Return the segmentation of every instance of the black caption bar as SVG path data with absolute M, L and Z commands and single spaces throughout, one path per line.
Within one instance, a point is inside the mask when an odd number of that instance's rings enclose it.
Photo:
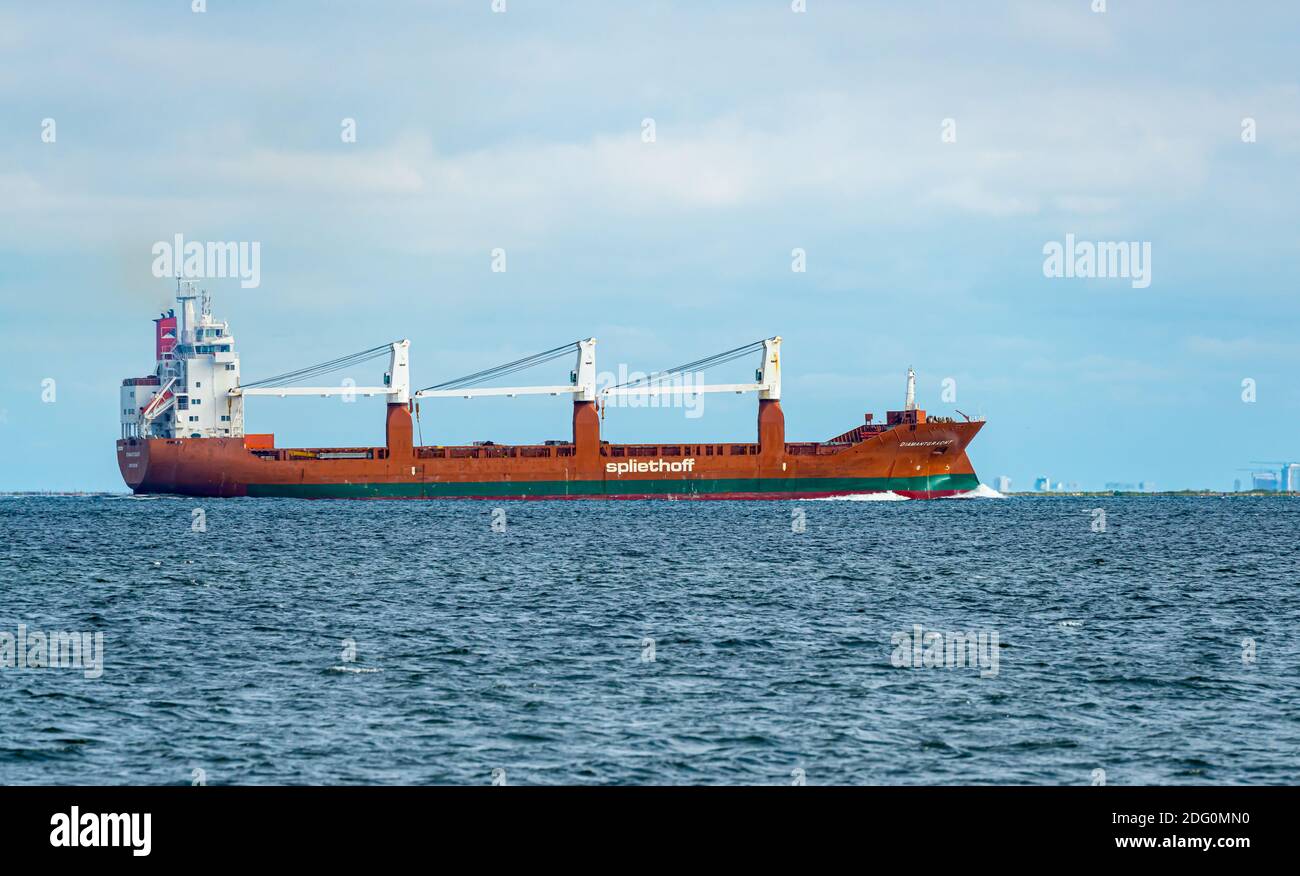
M 332 863 L 382 854 L 445 852 L 499 856 L 554 854 L 582 858 L 607 850 L 623 858 L 639 849 L 654 858 L 675 857 L 687 842 L 738 858 L 768 859 L 815 849 L 851 848 L 870 856 L 885 852 L 923 852 L 927 859 L 977 855 L 1059 861 L 1099 857 L 1186 860 L 1193 855 L 1224 863 L 1258 851 L 1277 853 L 1290 849 L 1288 817 L 1300 803 L 1298 788 L 1122 787 L 1047 788 L 963 787 L 584 788 L 502 787 L 451 788 L 179 787 L 0 787 L 0 835 L 5 853 L 48 858 L 192 861 L 247 860 L 250 853 L 295 861 Z

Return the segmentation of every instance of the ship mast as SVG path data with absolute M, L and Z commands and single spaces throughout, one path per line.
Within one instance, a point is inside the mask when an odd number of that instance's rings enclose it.
M 197 324 L 195 303 L 199 296 L 198 283 L 193 280 L 181 280 L 178 276 L 176 299 L 181 305 L 180 323 L 178 327 L 177 336 L 178 344 L 192 343 L 194 339 L 193 334 Z
M 912 411 L 916 409 L 915 396 L 915 371 L 909 366 L 907 378 L 907 384 L 904 411 Z

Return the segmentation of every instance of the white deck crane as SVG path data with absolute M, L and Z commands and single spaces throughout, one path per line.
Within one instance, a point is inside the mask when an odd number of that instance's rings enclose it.
M 389 367 L 384 376 L 384 386 L 360 386 L 344 385 L 323 387 L 272 385 L 315 376 L 363 362 L 382 354 L 384 347 L 379 347 L 330 362 L 234 388 L 228 394 L 233 397 L 248 396 L 309 396 L 360 395 L 364 396 L 387 395 L 390 403 L 406 404 L 410 401 L 409 340 L 404 339 L 385 345 L 389 351 Z
M 548 395 L 573 394 L 576 401 L 596 401 L 595 338 L 588 338 L 570 344 L 423 389 L 411 394 L 414 400 L 430 398 L 467 398 L 498 396 L 513 397 L 521 395 Z M 511 387 L 481 387 L 477 384 L 559 358 L 576 349 L 577 355 L 576 368 L 571 372 L 569 385 L 550 385 Z
M 655 374 L 641 380 L 605 389 L 601 396 L 620 396 L 643 395 L 649 396 L 730 392 L 739 393 L 757 391 L 762 400 L 779 400 L 781 395 L 780 352 L 781 336 L 776 336 Z M 707 384 L 662 384 L 658 382 L 693 369 L 702 370 L 707 367 L 729 361 L 757 350 L 761 346 L 763 353 L 762 363 L 755 375 L 756 383 Z
M 387 395 L 390 403 L 402 404 L 423 399 L 446 398 L 505 397 L 572 394 L 575 401 L 592 402 L 611 396 L 688 394 L 756 391 L 764 401 L 781 399 L 780 352 L 781 337 L 774 336 L 629 383 L 597 391 L 595 338 L 589 338 L 412 392 L 409 373 L 409 340 L 394 341 L 387 346 L 391 361 L 382 386 L 296 386 L 288 384 L 376 358 L 385 348 L 381 347 L 231 389 L 230 396 L 286 396 Z M 764 357 L 752 383 L 673 385 L 660 382 L 674 375 L 727 362 L 761 349 Z M 485 387 L 480 384 L 550 361 L 576 351 L 577 360 L 568 385 Z

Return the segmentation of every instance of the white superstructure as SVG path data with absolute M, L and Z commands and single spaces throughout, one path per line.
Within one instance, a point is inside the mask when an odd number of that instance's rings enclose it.
M 156 319 L 156 362 L 153 376 L 124 380 L 121 389 L 122 437 L 184 438 L 241 437 L 244 433 L 242 397 L 230 393 L 239 386 L 239 360 L 228 323 L 213 319 L 208 292 L 198 290 L 195 282 L 180 282 L 176 295 L 180 314 L 173 310 Z
M 156 362 L 153 375 L 123 380 L 120 393 L 122 438 L 244 438 L 244 401 L 247 396 L 386 396 L 392 403 L 407 404 L 411 399 L 409 365 L 409 340 L 400 340 L 329 363 L 241 386 L 239 358 L 229 324 L 212 317 L 210 296 L 192 281 L 178 281 L 177 307 L 155 319 Z M 331 367 L 356 364 L 387 355 L 389 368 L 383 375 L 383 385 L 358 386 L 350 379 L 337 386 L 294 386 L 300 380 L 339 369 Z

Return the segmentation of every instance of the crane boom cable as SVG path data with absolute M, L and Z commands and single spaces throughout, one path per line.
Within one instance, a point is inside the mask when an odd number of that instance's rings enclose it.
M 274 385 L 285 385 L 336 371 L 379 358 L 388 354 L 392 347 L 390 343 L 313 365 L 254 381 L 241 384 L 241 388 L 250 388 Z
M 429 389 L 456 388 L 461 385 L 477 384 L 496 377 L 527 369 L 562 356 L 577 350 L 579 344 L 575 341 L 565 345 L 476 372 L 440 384 Z
M 382 351 L 365 356 L 355 356 L 333 362 L 328 365 L 317 366 L 268 378 L 249 384 L 244 384 L 244 388 L 285 386 L 321 376 L 380 358 L 388 354 Z
M 463 389 L 479 385 L 488 381 L 512 374 L 549 362 L 578 350 L 580 344 L 576 341 L 561 346 L 489 368 L 423 388 L 417 392 Z
M 690 362 L 665 370 L 609 387 L 611 389 L 642 385 L 651 386 L 687 371 L 703 371 L 716 366 L 729 363 L 762 349 L 764 344 L 763 339 L 748 344 Z
M 564 350 L 553 355 L 526 363 L 510 369 L 495 371 L 490 374 L 468 382 L 463 383 L 454 388 L 467 388 L 480 385 L 490 380 L 510 375 L 563 357 L 570 354 L 572 350 Z
M 306 380 L 318 377 L 357 365 L 383 358 L 389 354 L 386 350 L 374 354 L 354 358 L 323 368 L 316 368 L 288 379 L 283 380 L 284 384 L 300 383 Z

